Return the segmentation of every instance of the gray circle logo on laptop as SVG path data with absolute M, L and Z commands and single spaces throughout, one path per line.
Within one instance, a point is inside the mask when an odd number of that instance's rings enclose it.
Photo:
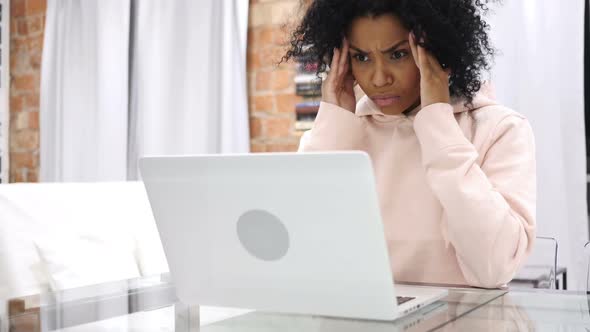
M 237 223 L 237 234 L 240 241 L 244 248 L 251 254 L 257 258 L 267 261 L 275 261 L 285 257 L 290 245 L 288 230 L 278 217 L 264 210 L 250 210 L 241 215 Z

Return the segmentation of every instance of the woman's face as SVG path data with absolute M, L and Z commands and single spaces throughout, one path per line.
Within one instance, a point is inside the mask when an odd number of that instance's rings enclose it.
M 396 16 L 388 14 L 375 17 L 359 17 L 353 21 L 347 37 L 350 44 L 350 57 L 352 74 L 362 89 L 380 108 L 384 114 L 397 115 L 418 105 L 420 97 L 420 74 L 412 55 L 408 38 L 409 32 Z

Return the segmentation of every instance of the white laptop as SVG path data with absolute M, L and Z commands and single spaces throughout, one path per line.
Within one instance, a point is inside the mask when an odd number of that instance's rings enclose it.
M 244 308 L 267 311 L 377 320 L 393 320 L 447 296 L 447 290 L 427 287 L 394 286 L 379 207 L 372 166 L 368 155 L 362 152 L 333 152 L 329 153 L 297 153 L 147 157 L 140 159 L 140 169 L 179 299 L 188 304 Z

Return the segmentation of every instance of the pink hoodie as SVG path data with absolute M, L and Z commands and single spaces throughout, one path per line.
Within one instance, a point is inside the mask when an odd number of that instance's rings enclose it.
M 427 106 L 422 110 L 418 107 L 407 115 L 385 115 L 366 95 L 359 100 L 355 114 L 332 104 L 322 103 L 313 127 L 301 139 L 299 151 L 360 150 L 367 152 L 372 158 L 393 274 L 396 281 L 454 284 L 491 288 L 502 286 L 511 280 L 520 264 L 530 251 L 535 237 L 536 174 L 534 138 L 532 130 L 525 117 L 496 103 L 483 90 L 474 97 L 473 107 L 465 108 L 462 101 L 453 105 L 440 103 Z

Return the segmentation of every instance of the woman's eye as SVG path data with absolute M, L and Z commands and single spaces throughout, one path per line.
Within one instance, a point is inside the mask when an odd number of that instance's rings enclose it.
M 391 58 L 395 60 L 401 59 L 402 58 L 408 55 L 408 53 L 409 52 L 401 50 L 403 51 L 396 51 L 392 53 Z
M 352 56 L 354 59 L 360 62 L 367 62 L 369 59 L 367 55 L 361 54 L 356 54 Z

